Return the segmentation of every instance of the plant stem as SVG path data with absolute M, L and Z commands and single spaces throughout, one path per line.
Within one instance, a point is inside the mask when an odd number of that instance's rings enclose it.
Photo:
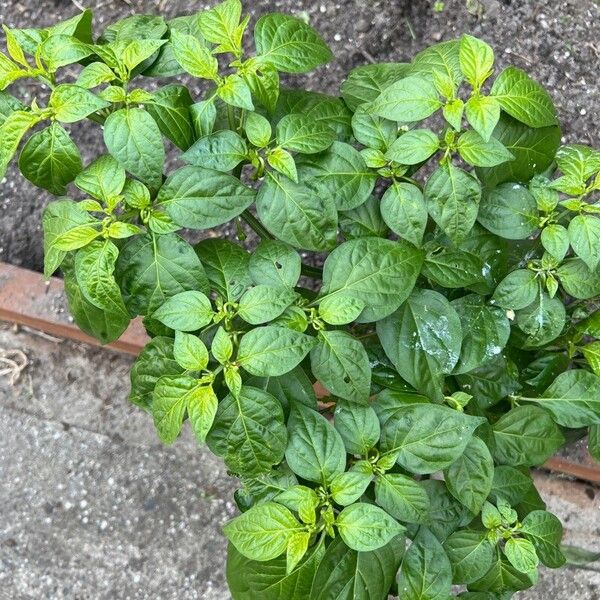
M 247 208 L 240 216 L 261 239 L 275 239 L 270 233 L 250 211 Z
M 322 268 L 317 267 L 309 265 L 302 263 L 301 266 L 301 274 L 307 277 L 314 278 L 322 279 L 323 275 L 323 271 Z

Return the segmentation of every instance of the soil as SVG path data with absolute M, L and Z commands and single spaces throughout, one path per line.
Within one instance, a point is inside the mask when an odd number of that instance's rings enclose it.
M 336 57 L 332 63 L 308 75 L 289 79 L 288 84 L 306 85 L 310 89 L 336 93 L 346 73 L 355 66 L 372 61 L 406 61 L 423 48 L 438 41 L 455 38 L 465 31 L 482 37 L 495 47 L 500 67 L 512 63 L 528 71 L 549 89 L 558 108 L 564 128 L 564 139 L 600 146 L 600 100 L 598 74 L 600 67 L 600 0 L 447 0 L 440 12 L 434 11 L 434 0 L 342 0 L 338 2 L 305 0 L 255 0 L 246 4 L 255 17 L 273 10 L 295 14 L 309 19 L 331 46 Z M 20 176 L 13 164 L 0 187 L 0 260 L 38 270 L 42 268 L 41 213 L 50 196 L 31 185 Z M 199 10 L 213 3 L 204 2 L 191 5 L 187 0 L 0 0 L 0 22 L 17 27 L 37 27 L 46 26 L 76 13 L 77 5 L 93 8 L 98 33 L 109 22 L 136 12 L 159 13 L 171 17 Z M 101 150 L 101 139 L 97 128 L 79 125 L 74 137 L 82 142 L 83 157 L 88 159 Z M 14 87 L 17 96 L 29 98 L 40 91 L 25 82 Z M 225 230 L 225 235 L 234 236 L 235 231 Z

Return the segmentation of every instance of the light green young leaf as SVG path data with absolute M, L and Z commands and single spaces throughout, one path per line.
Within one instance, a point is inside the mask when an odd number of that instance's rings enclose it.
M 257 54 L 256 61 L 260 64 L 269 64 L 279 71 L 287 73 L 301 73 L 309 71 L 331 60 L 332 53 L 315 30 L 303 21 L 293 17 L 277 13 L 272 13 L 263 16 L 257 21 L 254 32 Z
M 276 129 L 276 139 L 278 144 L 285 149 L 305 154 L 311 154 L 321 152 L 327 149 L 334 141 L 335 135 L 332 129 L 301 114 L 290 114 L 283 117 L 278 123 Z
M 397 521 L 380 508 L 371 504 L 361 503 L 355 503 L 343 509 L 337 517 L 335 524 L 343 541 L 349 548 L 361 552 L 366 552 L 376 550 L 386 545 L 396 536 L 401 534 L 406 530 Z
M 585 345 L 580 349 L 590 367 L 595 375 L 600 375 L 600 341 L 596 341 Z
M 410 130 L 402 135 L 394 141 L 385 154 L 386 159 L 405 165 L 415 165 L 428 159 L 439 149 L 440 141 L 435 133 L 429 129 L 417 129 Z
M 171 45 L 176 59 L 184 70 L 195 77 L 212 80 L 216 79 L 218 72 L 218 61 L 204 44 L 192 35 L 173 30 L 171 33 Z
M 370 474 L 358 471 L 348 471 L 335 476 L 330 485 L 330 490 L 333 501 L 342 506 L 347 506 L 359 500 L 362 495 L 364 494 L 372 479 L 372 475 Z
M 500 118 L 500 105 L 493 97 L 485 96 L 473 96 L 465 103 L 465 115 L 469 123 L 485 142 L 489 141 L 496 126 Z
M 52 73 L 56 72 L 59 68 L 82 61 L 93 53 L 92 48 L 71 35 L 56 34 L 50 36 L 43 42 L 39 48 L 40 58 L 46 63 L 48 70 Z
M 576 215 L 570 222 L 568 228 L 568 234 L 570 243 L 574 251 L 586 264 L 593 272 L 600 262 L 600 218 L 592 215 Z
M 233 353 L 233 344 L 230 336 L 223 327 L 219 327 L 214 335 L 211 346 L 211 352 L 214 357 L 220 364 L 225 365 L 228 363 Z
M 267 561 L 277 557 L 286 551 L 289 543 L 295 534 L 302 532 L 304 528 L 287 508 L 274 502 L 268 502 L 254 507 L 229 522 L 222 528 L 224 533 L 237 550 L 249 558 L 260 561 Z
M 126 180 L 126 176 L 124 168 L 110 155 L 103 155 L 85 168 L 75 179 L 75 185 L 81 190 L 94 198 L 108 202 L 117 197 L 123 190 Z
M 561 566 L 565 563 L 565 559 L 560 550 L 560 545 L 563 534 L 563 528 L 559 519 L 552 514 L 543 510 L 535 510 L 526 515 L 522 522 L 521 533 L 534 545 L 536 553 L 542 563 L 548 567 L 553 568 L 557 568 Z
M 75 84 L 86 89 L 91 89 L 105 83 L 110 83 L 117 79 L 117 75 L 108 66 L 101 62 L 93 62 L 82 69 Z
M 524 72 L 516 67 L 510 66 L 501 72 L 494 83 L 491 90 L 491 96 L 495 98 L 505 112 L 526 125 L 536 128 L 555 125 L 557 121 L 556 112 L 551 97 L 541 85 L 532 79 Z
M 364 301 L 347 296 L 332 297 L 324 298 L 319 304 L 318 312 L 320 317 L 327 323 L 334 325 L 341 325 L 349 323 L 357 319 L 365 307 Z
M 226 77 L 217 89 L 217 94 L 226 104 L 246 110 L 253 111 L 254 107 L 252 100 L 252 96 L 250 88 L 242 77 L 236 74 L 233 74 Z
M 371 104 L 366 107 L 367 111 L 392 121 L 403 122 L 415 122 L 425 119 L 442 107 L 437 90 L 433 84 L 426 79 L 415 76 L 410 76 L 395 82 L 385 88 L 382 92 Z
M 240 22 L 242 7 L 240 0 L 226 0 L 210 9 L 202 11 L 198 16 L 198 23 L 200 31 L 206 40 L 218 45 L 215 51 L 220 52 L 230 52 L 237 55 L 241 52 L 241 43 L 242 35 L 246 25 L 247 19 L 240 27 Z
M 504 548 L 504 553 L 514 568 L 523 573 L 529 573 L 537 569 L 539 562 L 534 546 L 529 540 L 522 538 L 512 538 L 506 541 Z
M 459 55 L 460 68 L 467 81 L 478 91 L 487 78 L 491 75 L 494 63 L 494 53 L 491 47 L 481 40 L 469 35 L 465 34 L 461 38 L 460 42 Z
M 175 295 L 169 298 L 153 313 L 152 318 L 158 320 L 168 327 L 178 331 L 186 332 L 193 331 L 203 328 L 211 322 L 213 317 L 213 312 L 210 300 L 203 292 L 189 290 Z
M 197 439 L 200 443 L 204 443 L 209 430 L 213 424 L 217 410 L 218 404 L 218 399 L 211 386 L 204 385 L 198 388 L 195 393 L 188 398 L 187 407 L 188 418 Z
M 298 175 L 295 161 L 292 155 L 287 151 L 279 147 L 273 149 L 267 156 L 267 163 L 276 171 L 284 175 L 295 183 L 298 183 Z
M 217 115 L 214 99 L 210 99 L 194 103 L 189 109 L 190 114 L 197 139 L 203 137 L 212 133 L 214 128 Z
M 562 261 L 568 251 L 570 242 L 568 233 L 564 226 L 557 224 L 550 224 L 543 228 L 541 235 L 541 241 L 544 249 L 558 261 Z
M 0 178 L 3 178 L 9 163 L 13 157 L 24 135 L 36 124 L 41 120 L 41 116 L 22 110 L 16 110 L 8 115 L 8 116 L 0 126 Z
M 266 147 L 271 139 L 272 133 L 270 121 L 260 114 L 255 112 L 251 112 L 246 115 L 246 120 L 244 125 L 244 129 L 247 137 L 251 144 L 259 148 Z
M 111 105 L 110 103 L 103 100 L 88 90 L 76 85 L 66 84 L 62 84 L 53 89 L 50 97 L 48 106 L 54 110 L 54 114 L 57 120 L 66 123 L 71 123 L 82 120 L 89 115 Z
M 174 350 L 174 357 L 180 366 L 189 371 L 200 371 L 206 368 L 209 359 L 206 347 L 202 341 L 196 336 L 180 331 L 176 331 L 175 335 Z
M 244 369 L 250 373 L 261 377 L 282 375 L 290 371 L 301 362 L 315 344 L 316 338 L 285 328 L 274 326 L 266 326 L 253 329 L 243 335 L 238 352 L 237 361 Z
M 514 159 L 514 155 L 509 151 L 496 139 L 491 136 L 487 142 L 478 134 L 474 131 L 469 130 L 460 136 L 457 144 L 457 148 L 462 159 L 466 162 L 474 166 L 481 167 L 492 167 Z

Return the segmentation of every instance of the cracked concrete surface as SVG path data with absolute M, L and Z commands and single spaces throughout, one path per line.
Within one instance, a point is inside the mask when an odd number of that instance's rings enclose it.
M 220 461 L 195 443 L 188 430 L 174 445 L 165 448 L 156 438 L 150 418 L 141 410 L 127 403 L 127 373 L 132 359 L 122 355 L 69 342 L 56 342 L 0 323 L 0 348 L 19 348 L 28 356 L 30 363 L 15 386 L 0 378 L 0 600 L 228 600 L 224 579 L 225 543 L 219 527 L 236 512 L 232 500 L 233 485 Z M 600 549 L 600 489 L 539 473 L 536 478 L 550 509 L 565 521 L 567 543 L 593 550 Z M 600 570 L 567 569 L 559 571 L 543 570 L 538 588 L 516 596 L 523 600 L 600 600 Z

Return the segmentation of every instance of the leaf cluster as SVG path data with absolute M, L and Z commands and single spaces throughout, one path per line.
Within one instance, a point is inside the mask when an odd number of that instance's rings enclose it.
M 330 60 L 331 52 L 315 30 L 303 20 L 276 13 L 259 17 L 251 34 L 239 0 L 228 0 L 206 11 L 168 21 L 158 16 L 135 16 L 113 23 L 96 38 L 90 11 L 43 30 L 5 28 L 8 54 L 0 53 L 0 90 L 23 78 L 35 78 L 44 86 L 29 107 L 5 90 L 0 93 L 0 176 L 18 151 L 19 169 L 28 180 L 60 198 L 48 204 L 43 217 L 46 277 L 61 268 L 72 315 L 82 329 L 105 343 L 115 340 L 139 314 L 152 338 L 131 369 L 131 401 L 149 412 L 164 443 L 175 441 L 187 420 L 197 439 L 222 459 L 240 484 L 235 498 L 241 514 L 223 527 L 230 544 L 227 577 L 235 600 L 386 599 L 391 592 L 404 600 L 431 599 L 502 600 L 536 583 L 539 565 L 561 567 L 561 522 L 546 510 L 529 473 L 570 440 L 590 433 L 590 450 L 600 459 L 600 152 L 582 144 L 560 146 L 560 131 L 552 100 L 540 84 L 513 66 L 496 73 L 493 48 L 469 35 L 427 48 L 408 63 L 373 64 L 352 70 L 337 97 L 280 86 L 280 73 L 304 73 Z M 97 122 L 107 151 L 86 165 L 68 127 L 83 118 Z M 192 246 L 185 230 L 207 231 L 229 222 L 238 229 L 238 241 L 209 237 Z M 164 81 L 184 73 L 202 81 L 204 94 L 198 99 L 183 84 Z M 246 226 L 261 238 L 257 247 L 246 249 Z M 176 153 L 176 168 L 166 163 L 167 149 Z M 318 403 L 314 383 L 327 391 Z

